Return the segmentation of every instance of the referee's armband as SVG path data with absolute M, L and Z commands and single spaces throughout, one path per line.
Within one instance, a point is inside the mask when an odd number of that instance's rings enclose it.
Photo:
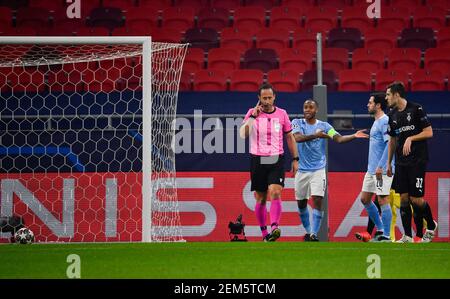
M 328 135 L 332 138 L 337 134 L 338 134 L 336 130 L 333 128 L 329 130 L 328 129 L 327 135 Z

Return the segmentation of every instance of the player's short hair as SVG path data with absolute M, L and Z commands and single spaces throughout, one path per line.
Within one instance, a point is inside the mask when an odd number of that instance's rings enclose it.
M 264 83 L 262 84 L 261 84 L 258 90 L 258 95 L 261 95 L 261 91 L 264 89 L 272 89 L 274 96 L 276 92 L 275 91 L 274 87 L 269 83 Z
M 383 92 L 375 92 L 370 94 L 370 96 L 374 98 L 374 103 L 376 104 L 380 104 L 382 110 L 384 111 L 387 107 L 386 94 Z
M 402 81 L 394 81 L 394 82 L 388 85 L 387 88 L 390 89 L 391 93 L 393 94 L 398 93 L 402 99 L 406 97 L 406 93 L 405 86 Z
M 306 99 L 304 103 L 308 102 L 306 101 L 311 101 L 315 103 L 315 104 L 318 109 L 319 105 L 318 103 L 315 99 L 311 98 L 307 98 L 309 99 Z

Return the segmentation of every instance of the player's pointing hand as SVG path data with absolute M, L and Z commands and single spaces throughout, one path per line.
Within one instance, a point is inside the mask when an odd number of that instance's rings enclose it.
M 365 133 L 363 133 L 367 130 L 365 129 L 361 130 L 359 130 L 355 133 L 354 134 L 355 137 L 358 138 L 369 138 L 369 135 Z

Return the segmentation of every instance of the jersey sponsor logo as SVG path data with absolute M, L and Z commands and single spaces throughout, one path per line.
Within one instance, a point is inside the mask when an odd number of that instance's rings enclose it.
M 409 131 L 413 131 L 415 128 L 415 126 L 413 125 L 408 125 L 410 126 L 404 126 L 399 128 L 395 131 L 397 135 L 398 134 L 399 134 L 403 132 Z

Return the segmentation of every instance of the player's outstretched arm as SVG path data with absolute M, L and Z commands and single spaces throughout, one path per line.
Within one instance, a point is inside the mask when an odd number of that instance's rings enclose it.
M 369 138 L 369 135 L 365 133 L 366 129 L 362 129 L 364 130 L 359 130 L 353 134 L 349 135 L 345 135 L 343 136 L 339 134 L 335 134 L 333 137 L 333 140 L 338 143 L 344 143 L 349 142 L 357 138 Z

